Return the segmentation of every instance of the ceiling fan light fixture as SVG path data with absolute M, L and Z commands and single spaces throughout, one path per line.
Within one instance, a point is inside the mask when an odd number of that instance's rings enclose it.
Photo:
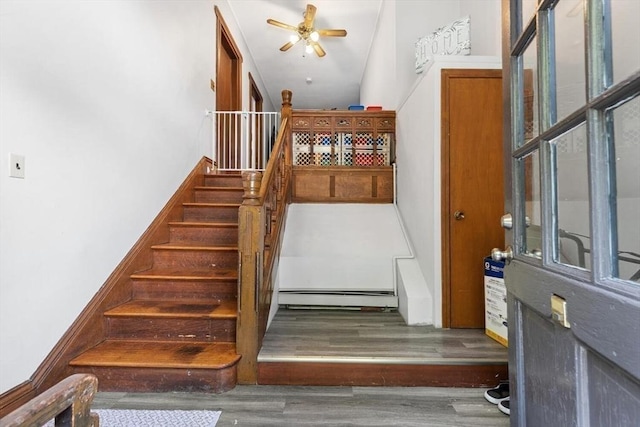
M 280 49 L 282 52 L 287 51 L 298 42 L 303 41 L 304 51 L 303 58 L 306 54 L 310 54 L 315 51 L 318 57 L 323 57 L 327 54 L 319 43 L 320 37 L 345 37 L 348 33 L 343 29 L 323 29 L 315 30 L 314 25 L 317 8 L 311 4 L 307 4 L 305 12 L 303 14 L 304 20 L 296 26 L 288 24 L 270 18 L 266 20 L 268 24 L 294 32 L 289 38 L 289 42 L 285 43 Z

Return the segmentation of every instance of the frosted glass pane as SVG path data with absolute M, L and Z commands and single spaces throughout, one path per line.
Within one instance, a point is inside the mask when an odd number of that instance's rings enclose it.
M 523 74 L 524 80 L 524 97 L 523 101 L 524 121 L 524 139 L 523 143 L 539 135 L 538 104 L 537 79 L 537 38 L 534 38 L 523 54 L 523 62 L 524 70 Z
M 526 26 L 532 18 L 534 16 L 538 2 L 538 0 L 522 0 L 522 16 L 523 26 Z
M 613 110 L 616 177 L 617 228 L 618 244 L 618 277 L 640 282 L 640 96 L 620 106 Z
M 640 69 L 640 1 L 636 0 L 611 0 L 612 43 L 613 65 L 613 83 L 618 83 Z
M 588 160 L 586 126 L 582 124 L 551 141 L 555 148 L 557 171 L 557 221 L 558 233 L 557 252 L 554 256 L 554 261 L 584 269 L 590 269 L 590 252 L 591 244 L 590 237 Z
M 575 111 L 586 103 L 586 94 L 584 27 L 584 21 L 582 3 L 578 1 L 577 6 L 574 1 L 563 0 L 558 3 L 554 9 L 556 62 L 556 72 L 557 121 L 561 120 Z
M 542 253 L 541 214 L 541 203 L 540 180 L 539 169 L 540 165 L 539 158 L 539 153 L 536 151 L 523 158 L 525 178 L 525 212 L 528 225 L 526 229 L 524 253 L 530 256 L 541 257 Z

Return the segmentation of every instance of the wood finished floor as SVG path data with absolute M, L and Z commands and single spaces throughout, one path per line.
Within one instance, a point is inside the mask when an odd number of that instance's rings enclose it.
M 98 393 L 92 408 L 211 410 L 223 411 L 217 427 L 236 426 L 397 426 L 410 427 L 493 426 L 509 426 L 509 418 L 483 398 L 483 388 L 408 387 L 304 386 L 238 385 L 235 389 L 221 394 L 183 393 Z M 265 336 L 259 359 L 263 361 L 303 358 L 320 360 L 371 359 L 388 363 L 441 363 L 507 362 L 507 350 L 484 334 L 483 330 L 444 330 L 426 326 L 407 326 L 397 312 L 368 312 L 337 310 L 291 310 L 280 308 Z
M 486 335 L 482 329 L 438 329 L 431 326 L 407 326 L 398 311 L 376 312 L 341 310 L 312 310 L 279 308 L 263 340 L 263 345 L 258 357 L 259 362 L 302 360 L 341 361 L 350 359 L 364 361 L 406 364 L 417 363 L 431 364 L 480 363 L 506 363 L 508 359 L 507 349 Z
M 501 413 L 496 406 L 486 401 L 483 396 L 484 389 L 417 387 L 313 387 L 291 386 L 259 386 L 238 385 L 235 389 L 221 394 L 183 393 L 115 393 L 99 392 L 91 408 L 100 409 L 218 410 L 222 413 L 216 427 L 239 426 L 271 427 L 302 426 L 362 426 L 443 427 L 462 426 L 466 427 L 487 426 L 498 427 L 509 426 L 509 417 Z

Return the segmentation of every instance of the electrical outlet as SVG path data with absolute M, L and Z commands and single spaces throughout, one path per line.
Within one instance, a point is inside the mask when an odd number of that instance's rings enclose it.
M 11 153 L 9 154 L 10 170 L 10 177 L 19 178 L 25 179 L 25 156 Z

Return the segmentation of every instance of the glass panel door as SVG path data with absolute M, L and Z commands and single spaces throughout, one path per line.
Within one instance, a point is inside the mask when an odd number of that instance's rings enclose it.
M 503 49 L 505 110 L 505 178 L 511 191 L 506 194 L 505 209 L 513 218 L 513 229 L 504 233 L 513 250 L 496 251 L 495 257 L 506 257 L 505 276 L 508 293 L 509 354 L 512 426 L 555 425 L 571 426 L 632 425 L 640 418 L 640 247 L 640 24 L 640 0 L 503 0 Z

